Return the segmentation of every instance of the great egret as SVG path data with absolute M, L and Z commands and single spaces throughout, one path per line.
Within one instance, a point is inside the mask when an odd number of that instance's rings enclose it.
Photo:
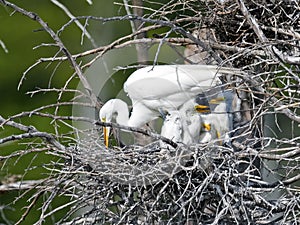
M 132 102 L 132 112 L 130 118 L 127 104 L 121 100 L 110 100 L 100 109 L 99 116 L 102 122 L 111 122 L 112 118 L 116 115 L 116 122 L 122 125 L 125 125 L 133 127 L 139 127 L 156 118 L 159 117 L 161 111 L 166 111 L 168 112 L 176 110 L 187 101 L 193 98 L 198 94 L 219 83 L 220 83 L 219 75 L 226 75 L 226 76 L 240 73 L 240 71 L 235 69 L 208 65 L 161 65 L 157 66 L 149 66 L 139 69 L 129 76 L 127 80 L 124 84 L 124 91 L 128 93 L 128 95 Z M 108 140 L 109 128 L 104 126 L 104 137 L 106 146 L 108 146 Z

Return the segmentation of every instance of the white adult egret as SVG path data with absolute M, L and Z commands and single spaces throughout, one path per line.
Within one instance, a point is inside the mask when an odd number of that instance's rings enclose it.
M 99 115 L 100 118 L 102 122 L 110 122 L 114 119 L 115 119 L 117 123 L 122 125 L 126 125 L 128 124 L 129 116 L 129 112 L 127 104 L 123 101 L 119 99 L 111 99 L 104 104 L 100 110 Z M 108 142 L 110 130 L 110 127 L 103 127 L 105 145 L 108 147 Z
M 101 121 L 110 122 L 115 114 L 116 116 L 116 122 L 122 125 L 134 127 L 139 127 L 156 118 L 159 117 L 161 111 L 168 111 L 168 112 L 176 110 L 183 104 L 208 88 L 220 83 L 219 75 L 231 75 L 239 73 L 241 71 L 230 68 L 207 65 L 161 65 L 157 66 L 147 66 L 132 73 L 124 84 L 124 91 L 128 93 L 128 95 L 132 102 L 132 112 L 130 118 L 128 107 L 126 103 L 120 100 L 110 100 L 100 109 L 99 116 Z M 104 136 L 106 147 L 108 144 L 109 127 L 104 127 Z

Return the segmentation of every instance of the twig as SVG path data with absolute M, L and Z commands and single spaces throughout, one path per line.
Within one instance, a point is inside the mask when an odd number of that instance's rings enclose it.
M 81 81 L 82 84 L 87 92 L 88 96 L 90 96 L 91 101 L 94 106 L 98 109 L 100 108 L 100 105 L 97 99 L 97 97 L 93 92 L 91 87 L 89 83 L 83 74 L 81 69 L 66 47 L 65 47 L 63 43 L 54 31 L 50 28 L 46 22 L 45 22 L 35 13 L 27 11 L 22 8 L 21 8 L 16 5 L 4 0 L 1 0 L 0 3 L 3 5 L 7 6 L 24 15 L 35 21 L 37 21 L 48 33 L 56 43 L 57 45 L 60 49 L 66 56 L 70 62 L 73 68 L 75 69 L 76 73 Z
M 292 64 L 300 65 L 300 57 L 293 56 L 289 56 L 285 54 L 284 54 L 278 49 L 274 46 L 272 47 L 274 48 L 272 48 L 274 52 L 278 57 L 279 58 L 284 62 L 290 64 L 291 64 L 294 65 Z
M 96 48 L 97 45 L 96 44 L 94 40 L 87 30 L 86 31 L 86 26 L 82 26 L 82 24 L 77 20 L 75 20 L 75 22 L 78 27 L 82 32 L 83 37 L 84 35 L 91 41 L 92 45 Z M 68 9 L 67 7 L 58 1 L 56 0 L 51 0 L 52 3 L 56 5 L 64 11 L 69 18 L 74 19 L 75 17 Z M 83 39 L 82 37 L 81 44 L 82 45 L 83 43 Z
M 170 145 L 174 148 L 176 149 L 178 146 L 178 144 L 169 139 L 162 136 L 156 133 L 154 133 L 148 130 L 139 128 L 126 126 L 114 123 L 110 123 L 106 122 L 96 121 L 95 124 L 97 125 L 109 127 L 114 127 L 129 131 L 130 131 L 142 134 L 148 136 L 149 136 L 157 140 L 161 140 L 166 143 Z
M 15 182 L 13 183 L 1 184 L 0 187 L 0 192 L 13 191 L 20 190 L 33 189 L 31 188 L 36 187 L 44 182 L 44 180 L 24 180 L 22 181 Z
M 8 54 L 8 49 L 6 47 L 4 42 L 0 39 L 0 45 L 6 54 L 7 52 Z
M 137 44 L 147 44 L 151 46 L 151 45 L 159 43 L 168 43 L 177 46 L 177 45 L 184 46 L 195 44 L 193 41 L 188 38 L 145 38 L 141 39 L 129 40 L 122 43 L 120 43 L 123 40 L 119 39 L 116 42 L 119 44 L 103 46 L 98 48 L 89 50 L 84 52 L 73 55 L 75 59 L 95 54 L 99 53 L 103 54 L 104 53 L 109 49 L 118 49 Z M 210 45 L 213 49 L 217 50 L 221 50 L 233 52 L 238 52 L 241 54 L 245 55 L 261 56 L 265 56 L 264 52 L 260 50 L 254 50 L 251 48 L 245 48 L 233 46 L 230 46 L 225 44 L 215 43 L 206 41 L 202 41 L 208 45 Z M 40 62 L 63 61 L 67 60 L 67 57 L 53 57 L 49 58 L 40 58 Z
M 54 136 L 51 135 L 46 132 L 42 132 L 38 131 L 35 127 L 31 126 L 26 126 L 22 124 L 11 121 L 9 121 L 5 120 L 1 115 L 0 118 L 0 127 L 4 125 L 5 124 L 9 126 L 13 127 L 26 132 L 26 133 L 18 135 L 12 135 L 7 137 L 0 140 L 0 144 L 9 141 L 17 140 L 19 139 L 26 138 L 39 137 L 45 140 L 49 143 L 56 147 L 59 150 L 65 151 L 65 147 L 57 141 Z

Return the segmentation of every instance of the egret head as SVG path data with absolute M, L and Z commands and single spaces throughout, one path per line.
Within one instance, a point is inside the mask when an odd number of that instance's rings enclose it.
M 161 129 L 161 135 L 175 142 L 182 142 L 182 119 L 180 114 L 177 110 L 177 112 L 172 112 L 172 114 L 168 114 L 165 119 L 163 125 Z
M 201 93 L 196 96 L 195 101 L 197 103 L 194 107 L 194 108 L 197 112 L 202 114 L 206 114 L 210 113 L 211 110 L 210 107 L 209 101 L 207 97 L 204 93 Z
M 128 108 L 127 104 L 123 101 L 119 99 L 112 99 L 108 101 L 102 106 L 102 107 L 99 112 L 99 117 L 102 123 L 103 122 L 107 122 L 108 123 L 113 121 L 111 120 L 116 120 L 116 122 L 122 125 L 128 125 L 125 123 L 127 123 L 129 115 Z M 104 126 L 103 129 L 104 137 L 104 141 L 107 148 L 108 146 L 108 142 L 110 130 L 112 128 Z

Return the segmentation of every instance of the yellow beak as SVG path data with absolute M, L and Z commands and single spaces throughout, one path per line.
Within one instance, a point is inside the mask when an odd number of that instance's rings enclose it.
M 203 123 L 203 126 L 206 131 L 210 131 L 211 129 L 211 125 L 208 123 Z
M 104 129 L 104 142 L 106 147 L 108 147 L 109 143 L 109 137 L 110 127 L 106 127 L 102 128 Z
M 195 105 L 194 107 L 197 112 L 201 113 L 205 113 L 210 112 L 210 110 L 209 106 L 203 105 Z
M 218 97 L 213 99 L 212 99 L 208 102 L 211 104 L 220 104 L 220 103 L 225 101 L 225 98 L 223 97 Z
M 106 147 L 108 147 L 109 143 L 109 139 L 110 127 L 103 127 L 104 142 Z M 106 122 L 106 118 L 102 118 L 101 120 L 102 122 Z

